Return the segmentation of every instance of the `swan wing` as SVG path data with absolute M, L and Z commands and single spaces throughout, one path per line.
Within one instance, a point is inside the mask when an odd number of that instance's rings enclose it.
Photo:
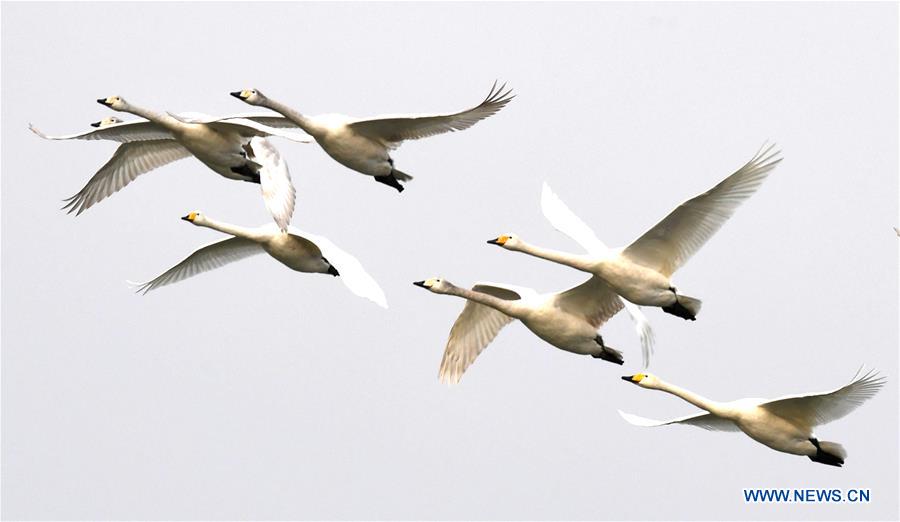
M 581 315 L 593 328 L 598 329 L 623 308 L 623 302 L 604 280 L 596 276 L 592 276 L 587 281 L 556 296 L 556 304 L 562 309 L 574 315 Z
M 201 273 L 209 271 L 257 254 L 265 252 L 259 243 L 243 238 L 233 237 L 209 244 L 197 250 L 179 263 L 152 280 L 142 283 L 130 283 L 136 286 L 136 291 L 146 293 L 157 288 L 189 278 Z
M 657 224 L 625 249 L 622 254 L 635 262 L 657 271 L 669 277 L 704 245 L 732 215 L 740 205 L 756 192 L 768 175 L 781 160 L 779 151 L 773 151 L 774 144 L 762 148 L 753 158 L 737 171 L 709 190 L 683 203 Z
M 452 326 L 440 366 L 439 381 L 446 384 L 458 384 L 466 370 L 498 334 L 502 328 L 515 319 L 493 308 L 471 301 L 467 301 L 462 311 Z M 505 300 L 519 300 L 526 296 L 537 295 L 534 291 L 526 288 L 494 283 L 477 283 L 472 287 L 473 291 L 484 293 Z
M 403 140 L 418 139 L 444 133 L 467 129 L 479 121 L 496 113 L 514 98 L 511 89 L 504 91 L 505 84 L 498 89 L 495 82 L 489 94 L 479 105 L 461 112 L 450 114 L 420 115 L 388 115 L 354 121 L 348 125 L 354 131 L 392 146 L 398 146 Z
M 195 123 L 206 124 L 221 121 L 236 119 L 248 120 L 268 127 L 277 128 L 299 128 L 298 125 L 289 119 L 278 115 L 250 113 L 232 114 L 219 117 L 215 117 L 204 115 L 199 115 L 191 117 L 186 117 L 186 114 L 193 114 L 191 113 L 181 113 L 173 116 L 185 123 Z
M 118 147 L 110 160 L 102 166 L 77 194 L 65 200 L 66 204 L 63 208 L 78 215 L 95 204 L 118 191 L 142 174 L 169 163 L 191 156 L 190 152 L 177 142 L 171 139 L 164 140 L 140 141 L 124 143 Z
M 281 231 L 287 231 L 294 211 L 296 196 L 296 191 L 292 182 L 288 166 L 277 149 L 265 138 L 255 137 L 250 140 L 249 146 L 252 152 L 253 160 L 259 164 L 260 185 L 265 205 Z
M 354 256 L 343 250 L 326 237 L 312 234 L 302 231 L 293 227 L 289 227 L 289 233 L 312 242 L 321 250 L 322 255 L 339 273 L 339 278 L 343 283 L 353 294 L 370 300 L 383 308 L 388 309 L 386 297 L 383 291 L 375 279 L 367 273 L 363 266 Z
M 113 124 L 78 133 L 56 136 L 48 136 L 29 123 L 29 129 L 42 138 L 50 140 L 69 140 L 73 139 L 88 140 L 108 140 L 123 143 L 152 140 L 173 139 L 172 133 L 155 123 L 144 120 L 131 121 Z
M 708 413 L 700 413 L 686 416 L 664 421 L 650 419 L 631 414 L 618 410 L 618 412 L 622 418 L 632 425 L 644 427 L 654 427 L 677 424 L 689 425 L 712 431 L 740 431 L 737 425 L 731 421 Z
M 867 400 L 873 397 L 885 385 L 886 379 L 873 370 L 863 373 L 861 368 L 849 384 L 837 389 L 827 392 L 787 396 L 763 403 L 759 406 L 778 416 L 795 420 L 808 427 L 824 424 L 842 418 L 854 410 Z
M 168 115 L 182 123 L 207 125 L 211 128 L 223 133 L 236 132 L 243 137 L 260 137 L 275 136 L 302 143 L 309 143 L 313 141 L 311 137 L 303 133 L 295 132 L 269 126 L 252 119 L 240 118 L 235 116 L 213 117 L 198 113 L 183 113 L 175 114 L 168 111 Z
M 593 230 L 576 215 L 570 209 L 552 190 L 545 181 L 542 187 L 541 208 L 545 217 L 555 229 L 571 238 L 590 254 L 599 256 L 605 254 L 609 249 L 602 241 L 597 238 Z

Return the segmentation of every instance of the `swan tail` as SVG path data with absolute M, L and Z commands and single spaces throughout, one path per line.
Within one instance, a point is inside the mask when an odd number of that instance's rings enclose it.
M 403 172 L 393 168 L 391 173 L 396 180 L 406 182 L 411 181 L 414 177 Z
M 816 447 L 817 451 L 815 455 L 809 456 L 810 460 L 823 464 L 841 467 L 847 455 L 846 451 L 841 444 L 828 441 L 816 441 Z

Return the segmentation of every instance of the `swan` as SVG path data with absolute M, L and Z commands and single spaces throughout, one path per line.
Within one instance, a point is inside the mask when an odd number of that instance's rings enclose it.
M 504 326 L 517 319 L 536 335 L 557 348 L 577 354 L 587 355 L 621 365 L 624 361 L 622 353 L 606 345 L 597 330 L 623 307 L 622 301 L 601 278 L 592 277 L 585 282 L 564 292 L 541 294 L 530 288 L 492 283 L 476 283 L 471 290 L 458 287 L 440 277 L 412 283 L 433 293 L 459 296 L 468 301 L 452 327 L 439 370 L 439 378 L 442 383 L 455 384 L 459 382 L 464 372 L 495 337 Z M 647 326 L 644 335 L 650 335 L 649 324 L 642 316 L 635 320 L 643 320 Z
M 388 307 L 384 293 L 376 281 L 367 273 L 358 260 L 325 237 L 311 234 L 292 227 L 286 232 L 280 231 L 276 226 L 269 224 L 254 228 L 246 228 L 217 221 L 199 212 L 192 212 L 181 218 L 197 226 L 211 228 L 234 237 L 209 244 L 197 250 L 180 262 L 152 280 L 141 283 L 128 282 L 139 292 L 146 293 L 157 288 L 177 282 L 251 256 L 265 252 L 289 268 L 299 272 L 329 274 L 340 278 L 347 288 L 356 295 L 370 300 L 383 308 Z
M 295 132 L 284 131 L 247 119 L 232 117 L 226 121 L 204 124 L 188 124 L 169 114 L 160 114 L 130 104 L 117 95 L 96 101 L 115 110 L 132 113 L 148 119 L 124 122 L 119 120 L 105 124 L 98 123 L 93 130 L 62 136 L 49 136 L 30 125 L 30 129 L 42 138 L 54 140 L 80 139 L 85 140 L 110 140 L 122 143 L 111 158 L 87 183 L 78 193 L 67 199 L 64 208 L 77 215 L 119 190 L 142 174 L 161 166 L 193 155 L 211 169 L 227 178 L 264 184 L 260 174 L 262 157 L 278 157 L 279 164 L 271 166 L 268 171 L 286 179 L 269 177 L 269 181 L 276 180 L 276 185 L 261 186 L 267 208 L 282 229 L 286 229 L 293 212 L 294 190 L 288 170 L 272 145 L 261 138 L 268 136 L 277 136 L 308 143 L 312 140 Z M 188 117 L 204 117 L 196 113 L 188 113 Z M 275 192 L 284 189 L 288 192 Z
M 467 129 L 479 121 L 498 112 L 515 97 L 510 89 L 504 92 L 505 84 L 498 89 L 495 82 L 487 97 L 477 106 L 458 113 L 425 115 L 387 115 L 364 119 L 337 114 L 306 116 L 281 103 L 267 97 L 256 88 L 229 93 L 248 104 L 268 108 L 281 114 L 314 138 L 327 154 L 339 163 L 362 174 L 373 176 L 375 180 L 402 192 L 404 188 L 401 182 L 410 181 L 413 177 L 396 169 L 389 152 L 398 147 L 404 140 L 419 139 L 443 133 Z
M 538 247 L 527 243 L 514 234 L 504 234 L 487 242 L 508 250 L 520 252 L 585 271 L 604 279 L 618 295 L 635 304 L 661 307 L 663 311 L 687 320 L 695 320 L 702 304 L 699 299 L 679 293 L 671 281 L 672 274 L 697 252 L 730 217 L 740 205 L 754 193 L 772 170 L 781 160 L 779 151 L 772 152 L 774 145 L 763 148 L 740 169 L 709 190 L 683 203 L 629 246 L 617 249 L 608 249 L 596 236 L 592 230 L 573 214 L 545 183 L 542 198 L 542 210 L 552 225 L 571 237 L 588 251 L 588 255 L 577 255 Z
M 838 443 L 817 440 L 812 428 L 844 417 L 878 392 L 887 381 L 873 370 L 863 374 L 860 369 L 849 384 L 835 390 L 827 392 L 785 396 L 774 400 L 756 399 L 742 399 L 729 402 L 713 401 L 666 382 L 651 374 L 642 373 L 621 378 L 644 388 L 660 390 L 674 395 L 708 412 L 686 416 L 666 421 L 657 421 L 618 411 L 627 422 L 637 426 L 652 427 L 674 424 L 693 425 L 707 430 L 724 431 L 741 431 L 754 440 L 777 451 L 806 456 L 815 462 L 836 466 L 842 466 L 846 457 L 845 449 Z
M 104 118 L 97 122 L 91 123 L 90 126 L 97 128 L 106 127 L 120 123 L 124 123 L 124 121 L 114 116 L 110 116 L 105 118 Z

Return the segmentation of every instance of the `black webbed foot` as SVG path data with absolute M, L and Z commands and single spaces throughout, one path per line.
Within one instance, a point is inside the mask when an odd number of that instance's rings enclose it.
M 385 176 L 375 176 L 374 179 L 378 182 L 389 186 L 395 188 L 399 192 L 403 192 L 404 188 L 394 176 L 392 174 Z

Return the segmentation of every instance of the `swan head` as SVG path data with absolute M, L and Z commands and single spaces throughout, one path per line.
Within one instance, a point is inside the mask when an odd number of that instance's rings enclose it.
M 255 89 L 246 89 L 241 91 L 231 92 L 230 95 L 235 97 L 249 104 L 254 105 L 261 105 L 265 97 L 259 90 Z
M 99 121 L 89 124 L 93 127 L 97 128 L 101 128 L 120 123 L 124 121 L 114 116 L 110 116 Z
M 195 225 L 200 225 L 204 223 L 205 217 L 199 212 L 191 212 L 185 216 L 181 217 L 181 219 L 189 222 Z
M 110 108 L 114 110 L 120 111 L 125 110 L 127 106 L 127 102 L 122 97 L 118 96 L 110 96 L 110 97 L 98 99 L 97 102 Z
M 412 284 L 426 289 L 434 293 L 443 293 L 450 287 L 450 283 L 446 282 L 440 278 L 433 278 L 421 281 L 417 281 Z
M 644 388 L 652 389 L 657 388 L 660 381 L 656 376 L 648 373 L 640 373 L 630 376 L 622 376 L 621 379 L 632 383 Z
M 501 235 L 494 239 L 488 240 L 486 243 L 496 245 L 509 250 L 514 250 L 521 245 L 521 241 L 517 235 L 509 233 Z

